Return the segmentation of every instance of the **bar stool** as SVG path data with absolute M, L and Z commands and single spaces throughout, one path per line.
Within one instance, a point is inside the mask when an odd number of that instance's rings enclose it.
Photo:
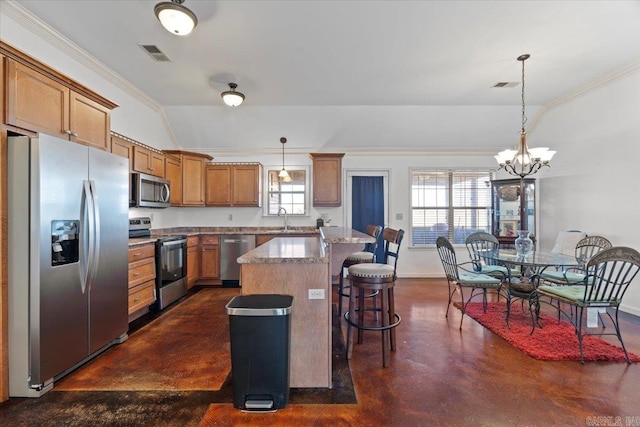
M 342 316 L 342 298 L 345 297 L 349 298 L 350 294 L 347 290 L 350 289 L 350 286 L 344 286 L 344 276 L 343 272 L 344 268 L 348 268 L 353 265 L 364 263 L 375 263 L 375 255 L 378 245 L 379 240 L 383 227 L 379 225 L 370 225 L 367 226 L 366 233 L 376 239 L 374 243 L 367 243 L 363 251 L 359 251 L 351 254 L 347 257 L 343 263 L 339 279 L 339 283 L 337 291 L 338 299 L 338 315 Z M 366 295 L 366 297 L 375 297 L 378 292 L 373 292 L 372 294 Z
M 356 264 L 349 267 L 348 278 L 351 284 L 351 290 L 349 300 L 349 310 L 344 315 L 345 319 L 348 324 L 347 339 L 347 359 L 351 359 L 353 348 L 353 328 L 358 329 L 358 343 L 362 343 L 363 330 L 381 331 L 382 339 L 383 367 L 389 367 L 390 351 L 395 351 L 396 344 L 395 333 L 395 328 L 401 321 L 400 315 L 395 312 L 394 297 L 394 292 L 399 249 L 404 234 L 404 230 L 394 230 L 386 227 L 382 233 L 382 238 L 385 243 L 385 250 L 383 263 L 372 263 Z M 365 291 L 373 292 L 377 291 L 380 295 L 380 307 L 365 308 Z M 381 316 L 373 321 L 365 321 L 365 311 L 380 312 Z M 389 257 L 395 257 L 393 264 L 389 264 Z M 355 321 L 351 319 L 351 313 L 355 313 Z

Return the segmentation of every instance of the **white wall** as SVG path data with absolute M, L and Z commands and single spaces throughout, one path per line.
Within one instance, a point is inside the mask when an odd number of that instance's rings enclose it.
M 640 153 L 640 70 L 636 69 L 630 73 L 587 92 L 547 112 L 534 133 L 536 145 L 549 145 L 558 151 L 553 160 L 551 169 L 540 174 L 539 185 L 540 198 L 539 211 L 540 228 L 539 233 L 543 249 L 550 249 L 557 234 L 561 230 L 578 229 L 590 234 L 604 235 L 614 244 L 640 249 L 640 229 L 637 222 L 640 217 L 640 189 L 638 185 Z M 640 277 L 631 285 L 624 301 L 624 310 L 640 316 Z
M 40 27 L 37 34 L 27 29 L 28 22 L 23 24 L 24 16 L 10 16 L 11 9 L 0 8 L 0 39 L 82 84 L 119 105 L 111 114 L 111 129 L 133 139 L 158 148 L 176 148 L 170 130 L 165 124 L 165 120 L 159 106 L 150 98 L 140 100 L 141 96 L 134 96 L 130 93 L 138 90 L 132 86 L 123 89 L 123 80 L 118 76 L 88 55 L 78 55 L 78 50 L 70 48 L 67 41 L 55 32 Z M 99 74 L 94 69 L 101 69 Z
M 604 234 L 616 244 L 640 248 L 640 233 L 635 220 L 640 217 L 640 192 L 635 188 L 640 150 L 638 142 L 640 134 L 640 77 L 637 69 L 626 75 L 574 98 L 546 112 L 529 138 L 532 145 L 548 145 L 558 150 L 551 169 L 539 173 L 539 223 L 538 234 L 542 249 L 549 249 L 558 231 L 573 228 L 581 229 L 591 234 Z M 64 46 L 64 40 L 50 31 L 29 32 L 23 22 L 0 9 L 0 37 L 8 43 L 47 64 L 119 104 L 112 116 L 112 130 L 158 148 L 174 148 L 173 137 L 161 111 L 152 100 L 131 95 L 135 90 L 107 72 L 95 72 L 96 64 L 88 56 L 81 61 Z M 344 169 L 374 168 L 391 170 L 390 183 L 390 227 L 409 230 L 409 171 L 411 167 L 496 167 L 491 156 L 465 156 L 463 152 L 451 157 L 428 154 L 365 154 L 348 152 L 343 161 Z M 251 225 L 280 226 L 282 221 L 277 218 L 263 218 L 261 208 L 170 208 L 165 210 L 133 209 L 129 216 L 153 215 L 155 228 L 175 226 L 243 226 Z M 399 263 L 399 273 L 401 277 L 442 276 L 441 265 L 434 249 L 411 249 L 407 236 Z M 292 219 L 292 225 L 314 225 L 319 213 L 327 213 L 333 219 L 332 224 L 342 225 L 345 217 L 344 209 L 340 208 L 312 210 L 309 217 Z M 281 157 L 275 154 L 249 154 L 245 157 L 216 155 L 216 161 L 258 161 L 266 165 L 281 165 Z M 625 301 L 624 310 L 640 315 L 640 278 L 633 285 Z M 287 164 L 312 165 L 307 154 L 287 154 Z M 403 220 L 395 219 L 401 212 Z M 473 138 L 472 128 L 468 135 Z M 363 146 L 362 140 L 355 145 Z

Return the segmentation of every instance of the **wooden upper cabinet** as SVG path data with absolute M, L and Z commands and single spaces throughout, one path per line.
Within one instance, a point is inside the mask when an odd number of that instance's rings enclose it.
M 213 163 L 206 166 L 206 195 L 205 204 L 208 206 L 227 206 L 250 207 L 261 207 L 261 183 L 262 167 L 260 163 L 234 164 L 217 164 Z
M 102 149 L 106 151 L 110 151 L 110 110 L 86 97 L 80 94 L 70 91 L 70 110 L 69 119 L 71 134 L 69 139 L 75 142 Z
M 334 207 L 341 206 L 342 198 L 341 190 L 342 188 L 342 159 L 345 153 L 309 153 L 312 158 L 313 192 L 313 206 L 323 206 Z
M 68 139 L 70 131 L 69 118 L 69 88 L 26 66 L 11 60 L 7 60 L 7 86 L 6 91 L 7 103 L 7 124 L 37 132 L 41 132 Z
M 210 164 L 205 167 L 205 185 L 206 191 L 205 204 L 208 206 L 231 206 L 232 188 L 232 165 L 212 165 Z
M 178 150 L 164 150 L 164 153 L 180 159 L 182 175 L 181 196 L 181 200 L 178 206 L 205 206 L 205 162 L 212 160 L 211 156 L 204 154 L 190 152 Z M 172 197 L 172 204 L 174 199 Z
M 187 205 L 200 206 L 204 205 L 205 197 L 204 190 L 205 186 L 204 173 L 204 158 L 188 155 L 184 155 L 181 160 L 182 160 L 183 179 L 182 186 L 182 204 Z
M 182 172 L 181 161 L 179 157 L 167 155 L 165 158 L 165 178 L 170 181 L 170 202 L 172 206 L 180 206 L 182 201 Z
M 111 135 L 111 152 L 122 157 L 129 159 L 129 171 L 132 172 L 133 147 L 133 143 L 130 142 L 116 135 Z
M 69 80 L 60 75 L 55 79 L 56 73 L 50 69 L 42 70 L 7 57 L 6 64 L 6 123 L 10 125 L 34 132 L 41 132 L 105 150 L 110 152 L 110 112 L 116 105 L 105 100 L 102 104 L 74 89 Z
M 138 172 L 165 178 L 165 158 L 163 154 L 152 149 L 137 145 L 134 145 L 133 150 L 133 170 Z
M 261 192 L 262 166 L 259 164 L 242 164 L 234 166 L 233 183 L 233 206 L 261 207 Z

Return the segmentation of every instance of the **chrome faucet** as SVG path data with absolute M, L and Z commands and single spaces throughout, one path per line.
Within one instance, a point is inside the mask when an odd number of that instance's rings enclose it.
M 287 231 L 288 229 L 288 215 L 286 210 L 284 207 L 280 207 L 278 211 L 278 216 L 281 216 L 281 212 L 284 212 L 284 231 Z

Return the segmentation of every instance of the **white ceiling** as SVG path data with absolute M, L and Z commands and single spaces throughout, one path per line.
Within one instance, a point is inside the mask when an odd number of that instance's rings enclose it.
M 532 55 L 526 63 L 527 114 L 530 118 L 538 108 L 640 60 L 640 1 L 310 1 L 220 1 L 186 0 L 184 4 L 198 16 L 199 22 L 191 36 L 177 37 L 164 30 L 152 12 L 157 0 L 21 0 L 17 2 L 160 103 L 180 144 L 191 148 L 257 146 L 267 139 L 277 148 L 279 136 L 286 135 L 295 146 L 295 139 L 306 140 L 299 146 L 354 147 L 467 147 L 492 141 L 494 146 L 514 142 L 520 126 L 520 88 L 491 88 L 496 82 L 519 82 L 521 69 L 516 57 L 525 52 Z M 230 81 L 237 83 L 247 100 L 235 109 L 223 106 L 220 95 Z M 173 62 L 154 62 L 137 44 L 156 44 Z M 483 133 L 469 138 L 469 129 Z M 203 143 L 203 136 L 218 135 Z

